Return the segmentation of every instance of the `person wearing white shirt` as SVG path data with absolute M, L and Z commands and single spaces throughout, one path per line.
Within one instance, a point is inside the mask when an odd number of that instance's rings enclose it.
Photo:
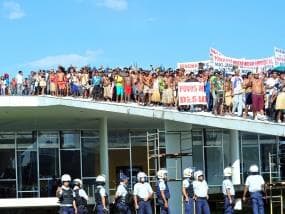
M 235 112 L 237 108 L 238 116 L 240 117 L 242 116 L 243 104 L 244 104 L 243 99 L 243 87 L 242 89 L 243 80 L 241 76 L 240 75 L 240 71 L 241 70 L 237 69 L 235 71 L 235 77 L 234 75 L 231 79 L 233 95 L 233 104 L 232 113 L 236 113 Z
M 226 167 L 224 170 L 224 179 L 222 185 L 222 191 L 224 195 L 224 213 L 227 214 L 233 214 L 234 212 L 234 208 L 233 210 L 235 192 L 233 184 L 231 180 L 232 172 L 232 171 L 231 167 Z
M 249 190 L 250 195 L 253 214 L 264 214 L 264 207 L 263 196 L 265 184 L 264 180 L 262 176 L 258 174 L 259 170 L 257 165 L 251 165 L 249 169 L 250 174 L 247 178 L 245 183 L 243 195 L 243 200 L 245 203 L 246 199 L 246 195 Z
M 147 182 L 146 181 L 146 174 L 143 172 L 139 172 L 137 176 L 138 181 L 139 182 L 135 184 L 134 189 L 134 193 L 133 191 L 134 197 L 135 207 L 137 211 L 137 214 L 152 214 L 152 210 L 150 201 L 153 195 L 153 191 L 149 183 Z
M 73 196 L 75 199 L 75 201 L 77 209 L 77 214 L 88 214 L 87 204 L 88 198 L 88 196 L 85 191 L 82 187 L 83 183 L 82 183 L 81 179 L 74 179 L 73 182 L 74 186 L 73 191 Z
M 121 175 L 120 178 L 120 183 L 117 189 L 115 196 L 116 208 L 117 208 L 119 213 L 122 214 L 131 214 L 131 210 L 128 199 L 129 193 L 127 188 L 128 182 L 128 177 L 125 175 Z
M 208 187 L 207 183 L 204 179 L 204 175 L 202 171 L 200 170 L 199 170 L 194 173 L 195 181 L 193 182 L 194 196 L 194 197 L 196 201 L 196 214 L 210 214 L 210 210 L 208 202 L 208 197 L 209 199 L 208 192 Z
M 24 81 L 23 76 L 23 72 L 21 71 L 20 70 L 16 76 L 17 90 L 17 95 L 21 96 L 23 91 L 23 79 Z

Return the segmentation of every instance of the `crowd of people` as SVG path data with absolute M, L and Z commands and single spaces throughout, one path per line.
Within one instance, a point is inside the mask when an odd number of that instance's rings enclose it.
M 95 198 L 95 205 L 93 209 L 93 213 L 102 214 L 108 213 L 117 214 L 129 214 L 133 213 L 142 214 L 153 214 L 152 200 L 156 200 L 156 204 L 160 214 L 170 214 L 172 209 L 169 204 L 171 197 L 171 192 L 168 183 L 168 171 L 165 169 L 160 169 L 157 173 L 155 189 L 156 188 L 155 195 L 152 186 L 148 181 L 147 175 L 143 172 L 137 173 L 137 181 L 131 193 L 128 183 L 129 179 L 126 175 L 120 174 L 120 182 L 117 188 L 111 210 L 110 201 L 107 191 L 105 187 L 106 179 L 104 175 L 99 175 L 96 177 Z M 195 171 L 190 167 L 183 169 L 182 193 L 183 201 L 185 214 L 210 214 L 211 210 L 208 202 L 209 198 L 208 192 L 209 188 L 204 175 L 203 171 L 199 170 Z M 89 214 L 87 206 L 88 196 L 83 189 L 83 185 L 81 179 L 74 179 L 73 182 L 74 187 L 72 188 L 70 175 L 64 174 L 61 179 L 62 185 L 57 188 L 56 194 L 60 202 L 60 214 Z M 259 169 L 257 165 L 251 165 L 249 169 L 249 175 L 245 182 L 243 193 L 243 202 L 247 202 L 247 193 L 250 193 L 251 204 L 253 213 L 264 214 L 265 212 L 263 198 L 266 197 L 266 186 L 263 178 L 259 173 Z M 224 179 L 222 183 L 222 191 L 224 198 L 224 206 L 223 213 L 228 214 L 233 214 L 235 211 L 235 197 L 236 195 L 235 188 L 232 182 L 232 167 L 226 167 L 224 170 Z
M 87 67 L 77 68 L 73 67 L 65 68 L 60 66 L 55 70 L 41 70 L 37 72 L 31 72 L 26 78 L 21 70 L 14 78 L 10 78 L 6 72 L 0 79 L 0 95 L 16 95 L 20 96 L 33 95 L 69 96 L 80 97 L 85 99 L 90 98 L 97 101 L 103 100 L 117 102 L 135 102 L 140 105 L 174 107 L 181 111 L 206 111 L 211 112 L 216 115 L 228 115 L 261 120 L 271 120 L 281 123 L 285 121 L 284 117 L 285 109 L 285 73 L 280 73 L 275 71 L 261 72 L 257 70 L 243 75 L 237 67 L 233 67 L 230 72 L 216 70 L 212 68 L 204 69 L 202 65 L 196 73 L 192 72 L 187 72 L 183 69 L 170 70 L 156 69 L 149 70 L 126 68 L 104 69 L 99 69 Z M 178 92 L 178 82 L 198 82 L 203 83 L 207 101 L 207 105 L 195 105 L 183 106 L 179 105 Z

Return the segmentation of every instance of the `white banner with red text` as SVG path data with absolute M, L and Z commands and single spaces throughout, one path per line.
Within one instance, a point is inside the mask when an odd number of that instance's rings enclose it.
M 196 82 L 179 82 L 178 85 L 178 102 L 180 106 L 183 105 L 205 105 L 207 104 L 206 95 L 204 87 L 204 83 Z

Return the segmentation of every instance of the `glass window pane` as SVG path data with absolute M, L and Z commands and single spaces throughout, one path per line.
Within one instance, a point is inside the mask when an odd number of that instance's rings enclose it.
M 259 140 L 260 138 L 260 144 L 276 144 L 277 141 L 276 136 L 266 135 L 260 135 Z
M 18 174 L 18 183 L 19 191 L 25 191 L 36 190 L 38 189 L 37 176 L 37 153 L 34 151 L 25 150 L 27 151 L 19 151 L 17 152 Z
M 243 163 L 244 179 L 248 174 L 248 172 L 250 165 L 255 164 L 259 165 L 259 153 L 258 146 L 247 146 L 243 145 L 242 151 L 243 155 Z
M 99 172 L 100 160 L 100 150 L 99 139 L 95 138 L 82 138 L 82 169 L 83 177 L 95 177 L 97 173 L 96 172 L 96 171 Z
M 41 148 L 58 148 L 58 144 L 59 140 L 58 132 L 39 132 L 38 137 L 38 141 L 40 149 Z
M 258 135 L 253 133 L 251 133 L 243 132 L 242 134 L 241 132 L 242 138 L 242 144 L 253 145 L 257 145 L 258 143 Z
M 83 187 L 89 197 L 89 203 L 91 204 L 95 202 L 95 198 L 94 197 L 95 193 L 95 189 L 96 185 L 95 178 L 83 178 Z
M 15 134 L 13 133 L 0 133 L 0 149 L 15 149 Z
M 14 179 L 16 178 L 15 173 L 15 150 L 13 149 L 1 149 L 0 152 L 1 161 L 0 162 L 0 179 Z
M 16 181 L 0 181 L 0 198 L 16 198 Z
M 261 165 L 261 171 L 264 172 L 269 172 L 269 153 L 274 154 L 276 155 L 277 151 L 277 145 L 275 144 L 262 144 L 260 145 Z M 272 171 L 278 171 L 276 163 L 272 168 Z M 277 163 L 276 156 L 273 156 L 272 159 L 273 159 L 272 162 Z
M 210 148 L 212 147 L 207 147 L 209 148 L 205 148 L 206 152 L 206 169 L 207 181 L 209 185 L 221 185 L 223 180 L 223 159 L 222 148 L 216 147 Z
M 56 195 L 56 191 L 59 185 L 60 186 L 61 184 L 60 179 L 52 178 L 54 179 L 41 180 L 40 183 L 40 197 L 55 197 Z
M 196 169 L 204 170 L 204 167 L 203 162 L 204 164 L 203 155 L 203 134 L 202 130 L 198 130 L 200 131 L 192 131 L 192 142 L 193 146 L 192 150 L 193 166 Z
M 229 131 L 224 130 L 223 133 L 223 142 L 224 158 L 224 162 L 225 166 L 229 166 L 233 164 L 232 162 L 231 164 L 231 158 L 230 143 L 230 135 Z
M 32 131 L 34 132 L 21 133 L 17 133 L 17 140 L 16 138 L 17 146 L 17 150 L 21 150 L 25 149 L 34 150 L 37 148 L 36 143 L 36 131 Z
M 61 175 L 66 174 L 66 173 L 71 175 L 72 178 L 79 178 L 81 177 L 80 158 L 80 151 L 76 150 L 75 151 L 71 150 L 62 150 L 61 153 Z
M 80 145 L 80 136 L 79 132 L 75 131 L 64 131 L 60 132 L 60 138 L 61 148 L 65 149 L 68 148 L 72 148 L 79 149 Z
M 206 146 L 221 146 L 222 142 L 222 130 L 218 129 L 206 129 Z
M 18 197 L 21 198 L 33 198 L 38 197 L 38 192 L 18 192 Z
M 99 130 L 85 130 L 81 132 L 81 137 L 99 137 Z
M 39 149 L 39 162 L 40 178 L 47 178 L 58 177 L 59 175 L 59 164 L 58 149 Z

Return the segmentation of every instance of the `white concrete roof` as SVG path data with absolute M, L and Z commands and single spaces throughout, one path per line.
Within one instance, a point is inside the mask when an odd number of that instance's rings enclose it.
M 85 99 L 66 97 L 38 96 L 6 96 L 0 97 L 0 108 L 14 107 L 18 108 L 25 107 L 38 107 L 61 106 L 65 106 L 75 108 L 85 109 L 103 112 L 108 116 L 109 113 L 115 113 L 127 116 L 142 118 L 142 117 L 161 120 L 167 120 L 174 121 L 196 125 L 206 126 L 229 129 L 272 135 L 281 136 L 285 136 L 285 124 L 281 124 L 265 121 L 257 121 L 235 117 L 215 116 L 210 113 L 202 112 L 197 112 L 193 113 L 187 112 L 180 112 L 174 109 L 170 109 L 162 107 L 144 107 L 133 103 L 127 104 L 122 104 L 106 102 L 96 102 Z

